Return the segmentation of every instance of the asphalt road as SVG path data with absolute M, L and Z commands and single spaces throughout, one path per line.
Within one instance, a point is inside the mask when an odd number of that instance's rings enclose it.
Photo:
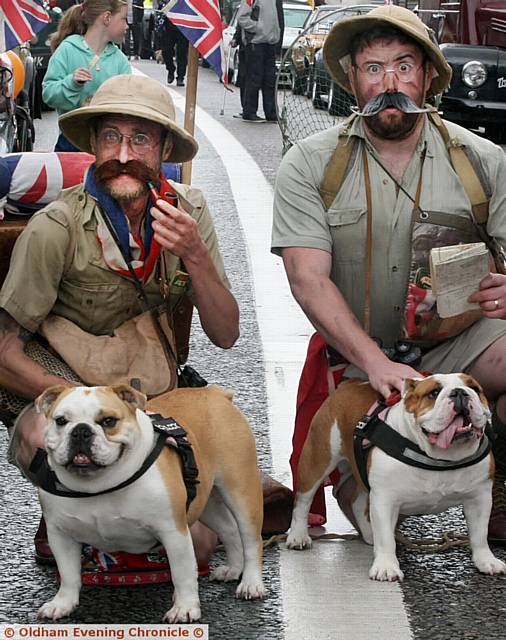
M 264 356 L 261 348 L 249 256 L 223 162 L 200 129 L 197 133 L 200 151 L 194 163 L 193 182 L 205 191 L 214 218 L 228 273 L 241 308 L 241 338 L 233 349 L 227 352 L 214 348 L 203 336 L 197 321 L 192 336 L 190 361 L 208 380 L 235 390 L 237 403 L 248 417 L 257 438 L 260 467 L 267 471 L 273 470 L 269 431 Z M 506 638 L 504 619 L 506 608 L 506 577 L 492 578 L 480 575 L 473 569 L 468 548 L 455 548 L 443 553 L 422 553 L 400 547 L 400 559 L 407 578 L 401 588 L 412 637 L 418 640 L 492 640 Z M 36 528 L 40 511 L 33 489 L 14 469 L 3 463 L 0 467 L 0 485 L 2 489 L 0 532 L 0 622 L 35 622 L 37 607 L 50 596 L 56 587 L 54 569 L 38 567 L 33 561 L 31 539 Z M 276 547 L 265 550 L 265 579 L 270 592 L 263 602 L 236 602 L 233 596 L 234 586 L 211 583 L 205 578 L 200 581 L 203 618 L 210 626 L 210 637 L 222 640 L 284 639 L 283 600 L 284 586 L 280 577 L 280 552 Z M 283 144 L 277 125 L 254 125 L 232 117 L 240 109 L 238 92 L 224 96 L 223 89 L 210 70 L 200 70 L 198 104 L 213 118 L 220 122 L 253 157 L 269 184 L 273 186 Z M 84 588 L 80 607 L 68 622 L 159 622 L 169 603 L 171 588 L 164 585 L 141 588 Z M 412 537 L 436 537 L 449 530 L 465 534 L 465 524 L 460 509 L 453 509 L 441 516 L 427 516 L 408 519 L 402 527 Z M 49 150 L 56 136 L 54 114 L 45 114 L 43 121 L 37 124 L 37 150 Z M 345 624 L 340 630 L 328 627 L 326 635 L 305 636 L 312 640 L 324 637 L 347 640 L 362 636 L 348 635 Z M 151 62 L 140 62 L 137 66 L 142 72 L 165 81 L 165 70 Z M 328 586 L 322 578 L 320 599 L 324 599 Z M 495 548 L 496 554 L 506 561 L 506 549 Z M 340 608 L 339 599 L 328 602 L 329 609 Z M 375 640 L 383 640 L 385 636 L 378 624 Z M 6 433 L 0 431 L 2 452 L 6 446 Z M 251 184 L 251 198 L 255 197 L 256 184 Z M 356 614 L 367 619 L 368 610 Z M 351 544 L 346 553 L 353 554 L 355 548 Z

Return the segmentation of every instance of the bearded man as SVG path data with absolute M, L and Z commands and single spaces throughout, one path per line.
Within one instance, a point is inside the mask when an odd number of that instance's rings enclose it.
M 506 244 L 506 160 L 501 148 L 454 124 L 441 121 L 435 109 L 425 105 L 426 96 L 435 96 L 449 85 L 452 72 L 428 28 L 408 9 L 390 5 L 376 8 L 366 15 L 337 21 L 324 44 L 324 59 L 335 82 L 356 97 L 357 106 L 351 120 L 301 141 L 285 155 L 278 174 L 275 192 L 272 250 L 282 256 L 293 295 L 318 332 L 312 342 L 301 382 L 292 461 L 294 471 L 311 418 L 328 391 L 328 364 L 339 368 L 342 375 L 364 377 L 385 399 L 392 391 L 401 391 L 404 379 L 421 376 L 415 369 L 441 373 L 467 371 L 480 382 L 493 406 L 493 424 L 499 436 L 493 446 L 497 468 L 489 539 L 506 543 L 506 321 L 506 275 L 495 272 L 484 278 L 469 299 L 477 308 L 473 313 L 448 319 L 439 318 L 430 284 L 429 257 L 430 248 L 484 240 L 494 251 Z M 354 495 L 353 479 L 347 482 L 333 475 L 337 500 L 347 515 Z M 468 188 L 471 181 L 483 186 L 488 212 L 481 221 Z M 313 503 L 314 522 L 323 522 L 325 505 Z M 324 362 L 325 368 L 319 379 L 312 368 Z M 467 169 L 453 164 L 453 149 Z M 421 356 L 415 366 L 412 354 Z M 505 266 L 498 254 L 499 270 Z
M 36 449 L 42 447 L 43 416 L 35 412 L 33 401 L 45 388 L 54 385 L 72 386 L 80 381 L 72 369 L 48 350 L 39 333 L 40 327 L 49 316 L 70 321 L 88 335 L 109 336 L 123 323 L 145 312 L 138 285 L 144 289 L 144 305 L 153 308 L 164 304 L 173 309 L 173 300 L 164 297 L 161 289 L 160 256 L 165 253 L 165 281 L 170 283 L 183 272 L 187 275 L 187 292 L 198 312 L 203 329 L 214 344 L 223 348 L 231 348 L 239 336 L 239 313 L 236 301 L 230 290 L 211 217 L 202 193 L 193 187 L 172 182 L 164 185 L 180 202 L 171 204 L 153 196 L 147 184 L 160 186 L 162 160 L 177 163 L 191 160 L 199 149 L 194 138 L 176 124 L 173 100 L 158 81 L 145 77 L 123 75 L 110 78 L 101 86 L 88 105 L 61 116 L 59 123 L 66 136 L 80 149 L 96 155 L 96 162 L 88 171 L 84 184 L 64 190 L 57 201 L 34 215 L 16 243 L 8 273 L 0 293 L 0 408 L 15 425 L 9 453 L 11 458 L 31 480 L 29 466 Z M 198 522 L 193 530 L 198 560 L 204 564 L 215 546 L 215 535 Z M 52 558 L 42 525 L 36 536 L 36 557 L 43 562 Z

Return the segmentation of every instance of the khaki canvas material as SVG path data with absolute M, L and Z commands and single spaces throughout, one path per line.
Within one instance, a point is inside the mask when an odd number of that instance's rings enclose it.
M 114 330 L 113 335 L 96 336 L 81 329 L 74 323 L 62 317 L 50 315 L 41 323 L 40 332 L 47 340 L 49 344 L 77 374 L 84 383 L 93 386 L 117 384 L 130 384 L 133 378 L 140 381 L 140 391 L 149 396 L 154 396 L 176 387 L 176 363 L 173 358 L 171 363 L 166 356 L 151 314 L 152 313 L 148 311 L 127 321 Z M 173 332 L 165 312 L 160 316 L 165 333 L 175 354 L 175 346 Z
M 156 80 L 144 76 L 132 75 L 120 75 L 110 78 L 101 85 L 88 105 L 70 111 L 59 118 L 59 125 L 62 132 L 73 144 L 83 151 L 94 153 L 91 142 L 91 137 L 94 130 L 93 122 L 97 117 L 116 114 L 142 118 L 160 124 L 172 135 L 173 147 L 170 154 L 165 160 L 172 162 L 185 162 L 190 160 L 196 155 L 198 148 L 196 140 L 176 123 L 175 108 L 171 97 L 163 85 Z
M 449 86 L 452 75 L 452 70 L 443 55 L 438 45 L 433 32 L 410 10 L 394 5 L 386 5 L 375 8 L 365 15 L 351 17 L 336 21 L 325 41 L 323 52 L 324 61 L 329 70 L 332 77 L 346 92 L 353 93 L 347 74 L 349 60 L 345 57 L 349 56 L 351 43 L 354 37 L 369 30 L 377 25 L 387 25 L 396 28 L 417 42 L 422 48 L 435 70 L 435 75 L 429 88 L 427 96 L 438 95 Z

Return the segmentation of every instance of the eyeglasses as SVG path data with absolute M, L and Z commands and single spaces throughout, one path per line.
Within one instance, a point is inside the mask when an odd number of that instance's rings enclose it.
M 410 62 L 404 61 L 393 64 L 390 68 L 386 68 L 382 63 L 367 63 L 360 65 L 355 65 L 366 77 L 371 84 L 376 84 L 382 81 L 386 73 L 395 73 L 397 76 L 400 82 L 406 83 L 411 82 L 415 79 L 417 71 L 419 70 L 422 65 L 420 64 L 416 65 Z
M 109 128 L 111 129 L 104 129 L 98 134 L 98 139 L 101 144 L 108 149 L 117 149 L 122 143 L 123 139 L 127 139 L 132 150 L 139 155 L 143 155 L 158 144 L 150 135 L 143 133 L 138 133 L 131 135 L 122 134 L 115 129 Z

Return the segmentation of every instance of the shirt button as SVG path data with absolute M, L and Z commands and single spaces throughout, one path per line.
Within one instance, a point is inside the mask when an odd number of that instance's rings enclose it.
M 388 185 L 389 183 L 388 179 L 383 179 L 383 185 Z
M 80 201 L 84 200 L 84 196 L 83 195 L 79 195 L 78 197 L 78 201 Z
M 89 306 L 93 305 L 93 299 L 88 298 L 87 300 L 86 298 L 86 304 Z
M 395 265 L 393 266 L 392 267 L 392 272 L 396 272 L 398 271 L 398 267 Z
M 398 305 L 395 305 L 394 308 L 395 311 L 400 311 L 401 309 L 402 308 Z

